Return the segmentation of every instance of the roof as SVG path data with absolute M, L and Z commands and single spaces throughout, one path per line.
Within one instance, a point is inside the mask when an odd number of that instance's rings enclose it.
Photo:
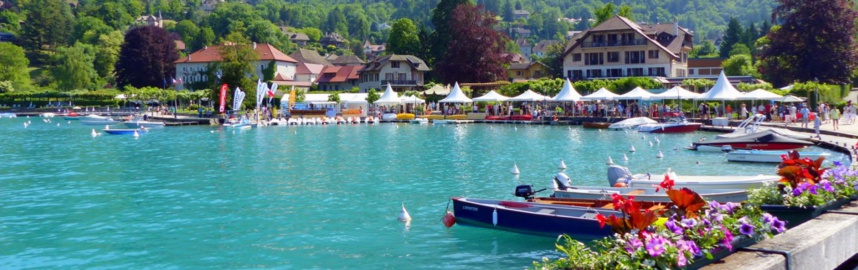
M 631 29 L 636 32 L 645 39 L 659 48 L 673 58 L 677 58 L 681 50 L 684 45 L 685 35 L 693 35 L 691 31 L 674 24 L 639 25 L 619 15 L 615 16 L 600 24 L 575 36 L 567 47 L 563 55 L 565 57 L 573 49 L 581 44 L 587 37 L 593 33 L 614 31 Z M 660 41 L 656 40 L 658 36 L 666 36 L 665 40 Z M 677 36 L 673 36 L 674 28 L 679 32 Z
M 522 39 L 517 39 L 516 41 L 515 39 L 515 44 L 520 47 L 530 46 L 530 44 L 526 41 L 528 40 Z
M 400 55 L 392 54 L 377 58 L 370 62 L 365 65 L 361 72 L 368 71 L 380 71 L 383 66 L 389 62 L 398 61 L 404 62 L 408 62 L 412 68 L 421 71 L 429 71 L 430 69 L 423 60 L 415 56 L 411 55 Z
M 722 62 L 726 59 L 722 58 L 689 58 L 687 64 L 688 68 L 712 67 L 715 67 L 720 68 L 722 64 Z
M 511 53 L 502 53 L 500 57 L 507 58 L 507 59 L 509 63 L 520 63 L 525 62 L 525 61 L 524 57 L 520 54 L 515 53 L 509 54 Z
M 317 52 L 313 50 L 309 50 L 300 48 L 289 56 L 299 62 L 305 63 L 316 64 L 326 66 L 332 65 L 328 60 L 323 57 Z
M 177 50 L 184 51 L 186 49 L 186 45 L 183 41 L 179 40 L 174 40 L 175 44 Z
M 281 75 L 283 74 L 277 73 L 272 81 L 272 82 L 276 83 L 281 86 L 292 86 L 307 87 L 311 86 L 313 82 L 307 81 L 295 81 L 294 79 L 286 78 L 285 78 Z
M 526 10 L 514 10 L 513 13 L 515 15 L 530 15 L 530 12 Z
M 561 42 L 557 40 L 541 40 L 535 45 L 534 46 L 532 50 L 535 52 L 545 52 L 549 46 L 559 43 Z
M 367 39 L 362 47 L 370 49 L 372 51 L 377 52 L 384 51 L 385 49 L 385 45 L 387 44 L 381 44 L 377 45 L 371 44 L 369 40 Z
M 365 61 L 354 55 L 341 55 L 343 56 L 339 56 L 335 59 L 331 60 L 331 64 L 339 66 L 343 66 L 362 65 L 366 63 Z
M 328 66 L 323 69 L 321 75 L 317 79 L 316 83 L 340 83 L 345 82 L 349 80 L 355 80 L 359 79 L 357 72 L 364 66 Z
M 536 65 L 541 65 L 547 68 L 547 66 L 539 61 L 534 61 L 536 62 L 513 63 L 510 64 L 509 70 L 525 70 L 530 68 L 531 66 Z
M 299 63 L 297 66 L 296 70 L 296 74 L 298 75 L 315 74 L 321 74 L 325 66 L 317 64 L 307 63 Z
M 175 63 L 200 63 L 217 62 L 222 61 L 219 51 L 220 48 L 226 45 L 219 45 L 217 46 L 208 46 L 202 49 L 192 53 L 186 57 L 176 61 Z M 267 43 L 256 44 L 254 50 L 259 57 L 259 60 L 264 61 L 269 61 L 273 60 L 276 61 L 297 63 L 298 61 L 283 53 L 272 45 Z
M 290 39 L 290 40 L 295 41 L 308 41 L 310 40 L 309 36 L 303 33 L 286 33 Z

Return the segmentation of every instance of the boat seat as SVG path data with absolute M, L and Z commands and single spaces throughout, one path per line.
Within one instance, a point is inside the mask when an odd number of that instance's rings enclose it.
M 540 213 L 547 214 L 551 214 L 555 212 L 555 209 L 547 208 L 543 208 L 545 209 L 541 209 L 537 212 Z
M 609 203 L 605 205 L 600 208 L 607 209 L 613 209 L 614 207 L 613 203 Z
M 633 190 L 627 193 L 627 195 L 638 195 L 646 193 L 644 189 L 635 189 L 637 190 Z
M 648 210 L 653 211 L 660 211 L 666 208 L 666 206 L 664 205 L 658 204 L 660 205 L 655 205 L 651 206 Z

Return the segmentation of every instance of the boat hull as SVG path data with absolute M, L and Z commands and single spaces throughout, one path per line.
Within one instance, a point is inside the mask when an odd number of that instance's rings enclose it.
M 141 129 L 105 129 L 104 132 L 113 135 L 132 135 L 136 132 L 135 131 L 139 134 L 146 133 L 146 131 Z
M 604 122 L 587 122 L 582 124 L 584 128 L 590 128 L 603 129 L 607 129 L 611 124 L 612 123 Z
M 160 128 L 165 127 L 165 123 L 161 122 L 140 121 L 135 121 L 131 122 L 123 122 L 124 125 L 130 128 L 139 128 L 143 127 L 148 128 Z
M 667 195 L 665 191 L 655 192 L 653 188 L 625 188 L 603 187 L 577 187 L 565 190 L 555 190 L 553 197 L 558 198 L 581 200 L 610 200 L 612 194 L 618 194 L 625 197 L 634 196 L 636 201 L 643 202 L 669 203 L 671 200 Z M 705 199 L 710 201 L 727 202 L 741 202 L 747 200 L 747 191 L 743 189 L 693 189 Z
M 505 202 L 500 200 L 498 204 L 480 203 L 464 198 L 453 198 L 453 209 L 457 224 L 466 226 L 479 227 L 528 234 L 552 237 L 556 237 L 562 234 L 566 234 L 576 239 L 584 241 L 599 239 L 613 234 L 610 226 L 600 227 L 599 222 L 594 218 L 598 210 L 571 206 L 553 205 L 519 202 Z M 582 215 L 578 216 L 553 214 L 555 212 L 561 212 L 571 208 L 578 208 Z M 526 211 L 522 208 L 530 208 L 538 206 L 539 211 Z M 606 213 L 602 215 L 611 215 Z
M 643 125 L 639 126 L 638 129 L 639 132 L 657 133 L 685 133 L 697 131 L 702 125 L 701 123 L 686 123 L 684 124 L 665 124 Z
M 774 151 L 752 150 L 738 150 L 727 153 L 727 160 L 733 162 L 747 162 L 770 163 L 779 163 L 783 161 L 781 155 L 787 155 L 788 151 Z M 823 157 L 827 157 L 831 154 L 819 152 L 800 152 L 801 157 L 806 157 L 814 160 Z
M 789 150 L 802 149 L 807 147 L 807 145 L 796 144 L 788 143 L 725 143 L 721 144 L 715 143 L 717 144 L 698 145 L 691 150 L 706 151 L 723 151 L 723 146 L 729 146 L 733 149 L 746 150 Z

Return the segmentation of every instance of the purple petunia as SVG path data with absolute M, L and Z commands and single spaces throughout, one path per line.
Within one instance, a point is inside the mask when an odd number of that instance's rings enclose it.
M 723 242 L 724 246 L 728 248 L 728 250 L 732 251 L 732 244 L 733 238 L 734 238 L 732 234 L 729 230 L 722 226 L 722 230 L 723 230 L 725 236 L 723 240 Z
M 626 242 L 626 246 L 625 248 L 627 252 L 632 253 L 633 253 L 643 246 L 643 244 L 639 238 L 635 236 L 634 236 Z
M 661 255 L 665 252 L 665 248 L 669 243 L 661 236 L 656 235 L 651 237 L 648 237 L 647 242 L 645 246 L 647 251 L 649 255 L 653 257 L 657 257 Z
M 835 190 L 832 186 L 830 182 L 828 180 L 824 180 L 819 183 L 823 189 L 824 190 L 828 192 L 834 192 Z
M 677 243 L 677 248 L 681 251 L 689 251 L 695 256 L 703 255 L 700 249 L 696 244 L 694 241 L 684 240 L 679 240 L 675 243 Z
M 712 209 L 719 209 L 721 208 L 721 204 L 714 200 L 709 202 L 709 208 Z
M 785 223 L 786 222 L 776 219 L 772 222 L 772 228 L 773 228 L 779 233 L 781 233 L 785 231 L 786 230 Z
M 741 222 L 740 229 L 739 228 L 740 233 L 744 234 L 749 236 L 753 234 L 754 232 L 755 227 L 751 224 L 748 222 L 747 217 L 740 219 Z
M 728 212 L 731 214 L 732 214 L 735 208 L 739 206 L 739 204 L 731 202 L 727 202 L 722 208 L 723 211 Z
M 668 221 L 664 223 L 665 227 L 674 233 L 674 234 L 681 235 L 683 234 L 683 229 L 679 226 L 676 223 L 673 219 L 669 219 Z
M 777 219 L 777 218 L 768 213 L 764 213 L 763 216 L 763 223 L 768 224 L 772 223 L 773 220 Z
M 696 219 L 690 218 L 685 219 L 681 220 L 682 227 L 691 228 L 698 224 L 697 223 Z

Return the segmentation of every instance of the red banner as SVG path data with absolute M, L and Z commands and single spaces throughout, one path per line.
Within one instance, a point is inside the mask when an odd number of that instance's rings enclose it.
M 219 105 L 219 113 L 224 113 L 225 111 L 225 105 L 227 92 L 228 88 L 227 84 L 223 84 L 220 90 Z

